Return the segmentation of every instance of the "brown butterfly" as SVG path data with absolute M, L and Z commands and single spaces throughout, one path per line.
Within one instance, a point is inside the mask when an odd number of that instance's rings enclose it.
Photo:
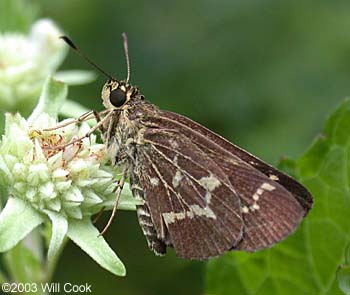
M 129 177 L 133 196 L 143 204 L 137 207 L 138 219 L 149 246 L 157 254 L 164 254 L 167 247 L 173 247 L 179 257 L 191 259 L 205 259 L 222 254 L 230 250 L 255 251 L 270 247 L 283 239 L 293 232 L 312 206 L 312 197 L 305 187 L 289 176 L 281 172 L 192 120 L 178 114 L 163 110 L 148 102 L 138 89 L 129 83 L 130 71 L 126 34 L 123 34 L 128 73 L 126 80 L 117 80 L 105 72 L 81 53 L 69 38 L 64 36 L 63 40 L 110 79 L 103 86 L 102 95 L 103 103 L 106 109 L 100 113 L 90 112 L 77 119 L 81 121 L 94 115 L 98 122 L 86 136 L 99 129 L 107 146 L 112 165 L 122 166 L 123 174 L 119 182 L 115 207 L 106 229 L 114 216 L 118 201 L 125 179 Z

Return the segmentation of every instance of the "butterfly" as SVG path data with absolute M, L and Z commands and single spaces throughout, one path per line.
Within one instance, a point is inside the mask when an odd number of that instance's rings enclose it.
M 138 88 L 129 83 L 130 75 L 127 40 L 123 33 L 128 73 L 126 80 L 115 79 L 82 54 L 67 36 L 60 37 L 91 64 L 109 78 L 102 88 L 102 99 L 105 110 L 99 113 L 93 111 L 78 120 L 84 120 L 93 114 L 97 121 L 96 125 L 87 136 L 96 130 L 100 130 L 113 166 L 121 167 L 123 171 L 116 194 L 118 200 L 126 179 L 129 178 L 133 196 L 139 203 L 137 210 L 138 221 L 147 240 L 149 248 L 159 255 L 166 253 L 167 247 L 173 247 L 178 257 L 189 259 L 205 259 L 221 255 L 231 250 L 241 250 L 251 252 L 267 248 L 284 239 L 294 231 L 312 207 L 313 198 L 306 188 L 294 179 L 233 144 L 201 125 L 182 115 L 161 109 L 149 102 Z M 114 217 L 116 205 L 112 213 Z

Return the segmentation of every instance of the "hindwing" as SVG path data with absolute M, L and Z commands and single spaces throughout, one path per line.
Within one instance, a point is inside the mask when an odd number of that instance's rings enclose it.
M 144 137 L 149 144 L 138 152 L 141 161 L 137 161 L 141 167 L 140 184 L 144 190 L 145 198 L 158 234 L 158 238 L 162 240 L 168 235 L 171 243 L 178 256 L 185 258 L 194 258 L 201 259 L 222 254 L 240 242 L 243 232 L 243 222 L 240 207 L 240 201 L 224 172 L 217 164 L 206 156 L 200 149 L 185 138 L 176 138 L 176 144 L 166 144 L 174 139 L 174 135 L 163 130 L 160 137 L 157 129 L 150 129 L 145 132 Z

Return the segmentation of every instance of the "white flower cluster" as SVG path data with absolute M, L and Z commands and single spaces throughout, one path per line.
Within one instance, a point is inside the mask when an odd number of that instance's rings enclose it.
M 0 33 L 0 110 L 4 110 L 11 111 L 24 109 L 29 110 L 28 104 L 33 107 L 39 95 L 43 84 L 47 76 L 55 72 L 65 57 L 68 49 L 59 37 L 61 34 L 59 30 L 52 21 L 44 19 L 34 23 L 28 35 L 24 35 L 19 33 L 8 32 Z
M 96 144 L 95 135 L 62 148 L 64 144 L 86 134 L 89 129 L 89 125 L 83 124 L 80 128 L 73 124 L 51 131 L 43 131 L 44 128 L 56 126 L 56 120 L 43 112 L 33 124 L 33 126 L 29 126 L 28 122 L 18 114 L 14 115 L 6 114 L 6 129 L 0 147 L 0 185 L 7 187 L 8 194 L 25 200 L 42 213 L 47 213 L 47 210 L 57 212 L 68 217 L 80 219 L 98 212 L 104 205 L 104 201 L 114 200 L 116 183 L 112 175 L 102 163 L 106 153 L 104 144 Z

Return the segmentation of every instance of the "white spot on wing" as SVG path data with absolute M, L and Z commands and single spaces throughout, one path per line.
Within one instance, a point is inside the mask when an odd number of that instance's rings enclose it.
M 211 174 L 210 176 L 206 177 L 202 177 L 199 181 L 199 182 L 204 188 L 210 192 L 211 192 L 217 188 L 221 184 L 219 180 L 213 175 Z
M 244 213 L 248 213 L 250 208 L 251 211 L 259 210 L 260 208 L 260 207 L 257 203 L 264 192 L 265 191 L 272 191 L 277 188 L 276 187 L 266 182 L 265 182 L 260 185 L 260 186 L 252 196 L 252 198 L 254 201 L 254 202 L 249 208 L 249 210 L 245 205 L 246 209 L 243 206 L 242 211 Z
M 249 213 L 249 208 L 247 206 L 243 206 L 242 209 L 242 213 Z
M 278 181 L 279 180 L 278 176 L 274 175 L 270 174 L 272 175 L 269 175 L 269 177 L 271 180 Z
M 256 192 L 256 194 L 261 195 L 263 193 L 263 189 L 259 188 L 258 188 Z
M 212 197 L 210 192 L 207 191 L 205 197 L 207 206 L 208 205 L 209 205 L 211 201 L 211 197 Z
M 175 139 L 174 140 L 173 138 L 169 140 L 169 142 L 172 148 L 177 149 L 179 146 Z
M 261 185 L 261 189 L 269 191 L 273 191 L 276 187 L 266 182 Z
M 198 205 L 189 205 L 189 210 L 180 212 L 171 212 L 163 213 L 162 215 L 166 224 L 170 224 L 180 220 L 182 220 L 186 218 L 192 219 L 196 216 L 203 216 L 209 218 L 216 219 L 216 216 L 212 210 L 208 207 L 203 208 Z
M 173 177 L 172 184 L 174 188 L 178 187 L 179 186 L 181 181 L 183 177 L 182 173 L 178 170 L 177 169 L 175 176 Z
M 260 208 L 261 207 L 257 204 L 255 202 L 252 206 L 253 209 L 255 210 L 259 210 Z
M 198 205 L 191 205 L 190 208 L 191 212 L 192 210 L 194 214 L 198 216 L 204 216 L 210 218 L 216 219 L 216 216 L 212 210 L 208 207 L 203 208 Z
M 178 163 L 178 156 L 177 153 L 174 157 L 173 161 L 176 166 Z
M 171 212 L 163 213 L 162 215 L 166 224 L 170 224 L 175 222 L 177 220 L 181 220 L 185 218 L 186 216 L 186 211 L 184 212 L 180 212 L 174 213 L 176 212 Z
M 152 186 L 158 186 L 159 184 L 159 179 L 155 177 L 151 178 L 150 177 L 150 182 Z

